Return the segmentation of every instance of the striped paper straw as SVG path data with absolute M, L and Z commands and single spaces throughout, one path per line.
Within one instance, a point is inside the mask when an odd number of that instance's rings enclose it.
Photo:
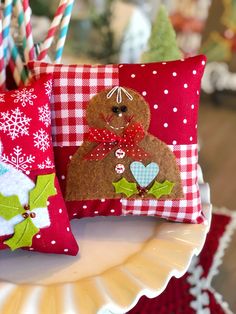
M 27 62 L 33 60 L 34 60 L 35 56 L 34 49 L 34 44 L 32 31 L 31 18 L 31 13 L 32 13 L 31 9 L 29 5 L 29 1 L 28 0 L 24 0 L 22 1 L 24 13 L 24 18 L 26 34 L 26 43 L 27 47 L 28 55 L 25 61 Z
M 15 64 L 13 59 L 11 57 L 8 64 L 10 69 L 15 82 L 17 86 L 21 86 L 22 82 L 20 76 L 20 74 Z
M 6 74 L 5 69 L 4 55 L 3 46 L 2 28 L 2 20 L 0 17 L 0 88 L 1 90 L 5 89 Z
M 20 33 L 23 39 L 23 44 L 25 60 L 27 58 L 26 51 L 26 30 L 24 20 L 24 14 L 23 7 L 21 1 L 17 0 L 14 0 L 13 3 L 14 9 L 16 9 L 16 13 L 18 22 L 19 30 L 20 28 Z
M 27 49 L 26 34 L 26 29 L 25 25 L 24 12 L 22 4 L 23 3 L 19 0 L 15 0 L 13 1 L 14 9 L 16 9 L 16 13 L 21 35 L 23 39 L 23 47 L 24 59 L 27 63 L 27 60 L 29 60 L 29 50 Z M 29 80 L 31 75 L 30 71 L 25 70 L 25 74 L 28 76 L 28 80 Z
M 68 1 L 63 17 L 60 30 L 59 36 L 56 48 L 55 63 L 60 63 L 61 61 L 62 56 L 66 38 L 68 30 L 72 12 L 74 3 L 74 0 L 68 0 Z
M 11 35 L 9 35 L 9 46 L 11 53 L 11 57 L 9 63 L 15 81 L 18 87 L 19 86 L 27 84 L 28 80 L 28 76 L 21 57 L 15 44 L 13 39 Z
M 45 58 L 52 43 L 56 32 L 58 27 L 59 27 L 60 23 L 66 7 L 68 0 L 61 0 L 58 8 L 55 14 L 54 18 L 52 22 L 46 38 L 42 46 L 42 49 L 39 55 L 38 60 L 42 60 Z
M 8 55 L 8 47 L 10 31 L 10 25 L 12 13 L 12 0 L 5 0 L 4 4 L 3 17 L 3 46 L 4 52 L 5 64 L 7 63 Z

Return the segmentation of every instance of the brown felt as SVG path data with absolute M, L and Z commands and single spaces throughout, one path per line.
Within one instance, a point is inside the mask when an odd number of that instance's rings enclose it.
M 123 159 L 118 159 L 115 155 L 115 151 L 117 147 L 112 151 L 103 159 L 99 161 L 95 161 L 85 160 L 83 157 L 88 153 L 97 145 L 96 143 L 84 142 L 74 155 L 69 163 L 67 177 L 66 199 L 70 201 L 75 200 L 89 200 L 105 198 L 109 199 L 125 197 L 124 195 L 116 194 L 112 182 L 117 182 L 124 176 L 129 182 L 136 182 L 130 170 L 130 165 L 134 160 L 126 155 Z M 149 108 L 142 96 L 130 89 L 126 90 L 133 96 L 132 102 L 124 96 L 122 104 L 116 104 L 116 94 L 109 100 L 106 96 L 109 90 L 106 90 L 93 97 L 88 106 L 87 111 L 87 120 L 90 126 L 98 128 L 107 128 L 115 133 L 119 134 L 123 131 L 111 129 L 110 127 L 102 117 L 112 115 L 113 119 L 109 121 L 112 126 L 118 127 L 123 126 L 126 121 L 123 117 L 119 117 L 111 111 L 111 106 L 120 106 L 125 105 L 129 108 L 123 116 L 133 116 L 131 123 L 140 123 L 146 131 L 148 129 L 150 120 L 150 113 Z M 145 137 L 138 145 L 148 153 L 148 158 L 142 163 L 146 166 L 151 162 L 156 162 L 159 166 L 160 170 L 156 179 L 159 183 L 167 180 L 176 183 L 170 195 L 161 197 L 160 199 L 176 199 L 183 198 L 182 188 L 179 169 L 176 163 L 175 157 L 166 144 L 150 134 L 146 133 Z M 122 175 L 115 172 L 115 167 L 119 162 L 125 166 L 125 171 Z M 155 197 L 147 194 L 144 198 L 148 199 L 152 199 Z M 137 199 L 141 196 L 136 195 L 131 198 Z

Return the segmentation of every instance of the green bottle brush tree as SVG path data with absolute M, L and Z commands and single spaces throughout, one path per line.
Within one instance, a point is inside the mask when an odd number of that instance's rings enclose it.
M 148 50 L 142 54 L 142 62 L 149 62 L 168 61 L 180 59 L 183 55 L 177 45 L 176 34 L 170 21 L 165 6 L 161 5 L 155 21 L 154 23 L 148 45 Z

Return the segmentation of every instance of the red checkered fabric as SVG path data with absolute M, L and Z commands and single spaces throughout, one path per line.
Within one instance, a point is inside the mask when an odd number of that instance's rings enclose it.
M 169 147 L 175 154 L 177 163 L 180 169 L 183 191 L 185 195 L 185 198 L 181 200 L 167 200 L 163 201 L 155 200 L 138 200 L 122 199 L 122 215 L 140 215 L 157 216 L 175 221 L 190 222 L 202 222 L 203 218 L 198 214 L 201 210 L 201 205 L 198 185 L 197 182 L 197 172 L 198 150 L 197 144 L 193 144 L 191 145 L 169 145 Z
M 102 90 L 119 84 L 118 75 L 118 65 L 103 65 L 99 66 L 85 65 L 52 65 L 45 63 L 33 62 L 35 73 L 38 77 L 43 73 L 53 73 L 54 77 L 54 87 L 52 93 L 52 128 L 53 146 L 80 146 L 84 139 L 84 134 L 88 131 L 88 127 L 85 121 L 85 109 L 90 98 Z

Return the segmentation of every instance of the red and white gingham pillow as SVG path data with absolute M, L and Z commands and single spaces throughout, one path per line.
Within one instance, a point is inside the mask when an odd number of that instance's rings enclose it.
M 85 113 L 89 100 L 96 94 L 102 90 L 116 86 L 124 86 L 132 89 L 141 94 L 150 106 L 151 116 L 151 122 L 148 132 L 165 142 L 174 153 L 180 172 L 184 195 L 184 199 L 174 200 L 108 199 L 102 199 L 86 201 L 70 201 L 66 202 L 70 218 L 78 218 L 102 215 L 151 215 L 182 222 L 200 223 L 203 221 L 197 176 L 198 149 L 197 140 L 197 124 L 200 88 L 201 79 L 203 74 L 206 61 L 205 56 L 200 56 L 176 61 L 157 63 L 139 64 L 101 65 L 96 66 L 88 65 L 55 65 L 37 62 L 31 62 L 29 66 L 36 78 L 45 73 L 53 73 L 54 83 L 52 94 L 52 131 L 57 173 L 64 194 L 67 174 L 67 165 L 71 157 L 82 143 L 89 129 L 85 117 Z
M 66 207 L 55 172 L 53 150 L 51 136 L 51 119 L 50 100 L 52 85 L 52 75 L 45 75 L 40 79 L 29 86 L 6 92 L 0 94 L 0 162 L 0 250 L 8 248 L 14 249 L 21 248 L 48 253 L 76 255 L 78 251 L 78 246 L 71 231 Z

